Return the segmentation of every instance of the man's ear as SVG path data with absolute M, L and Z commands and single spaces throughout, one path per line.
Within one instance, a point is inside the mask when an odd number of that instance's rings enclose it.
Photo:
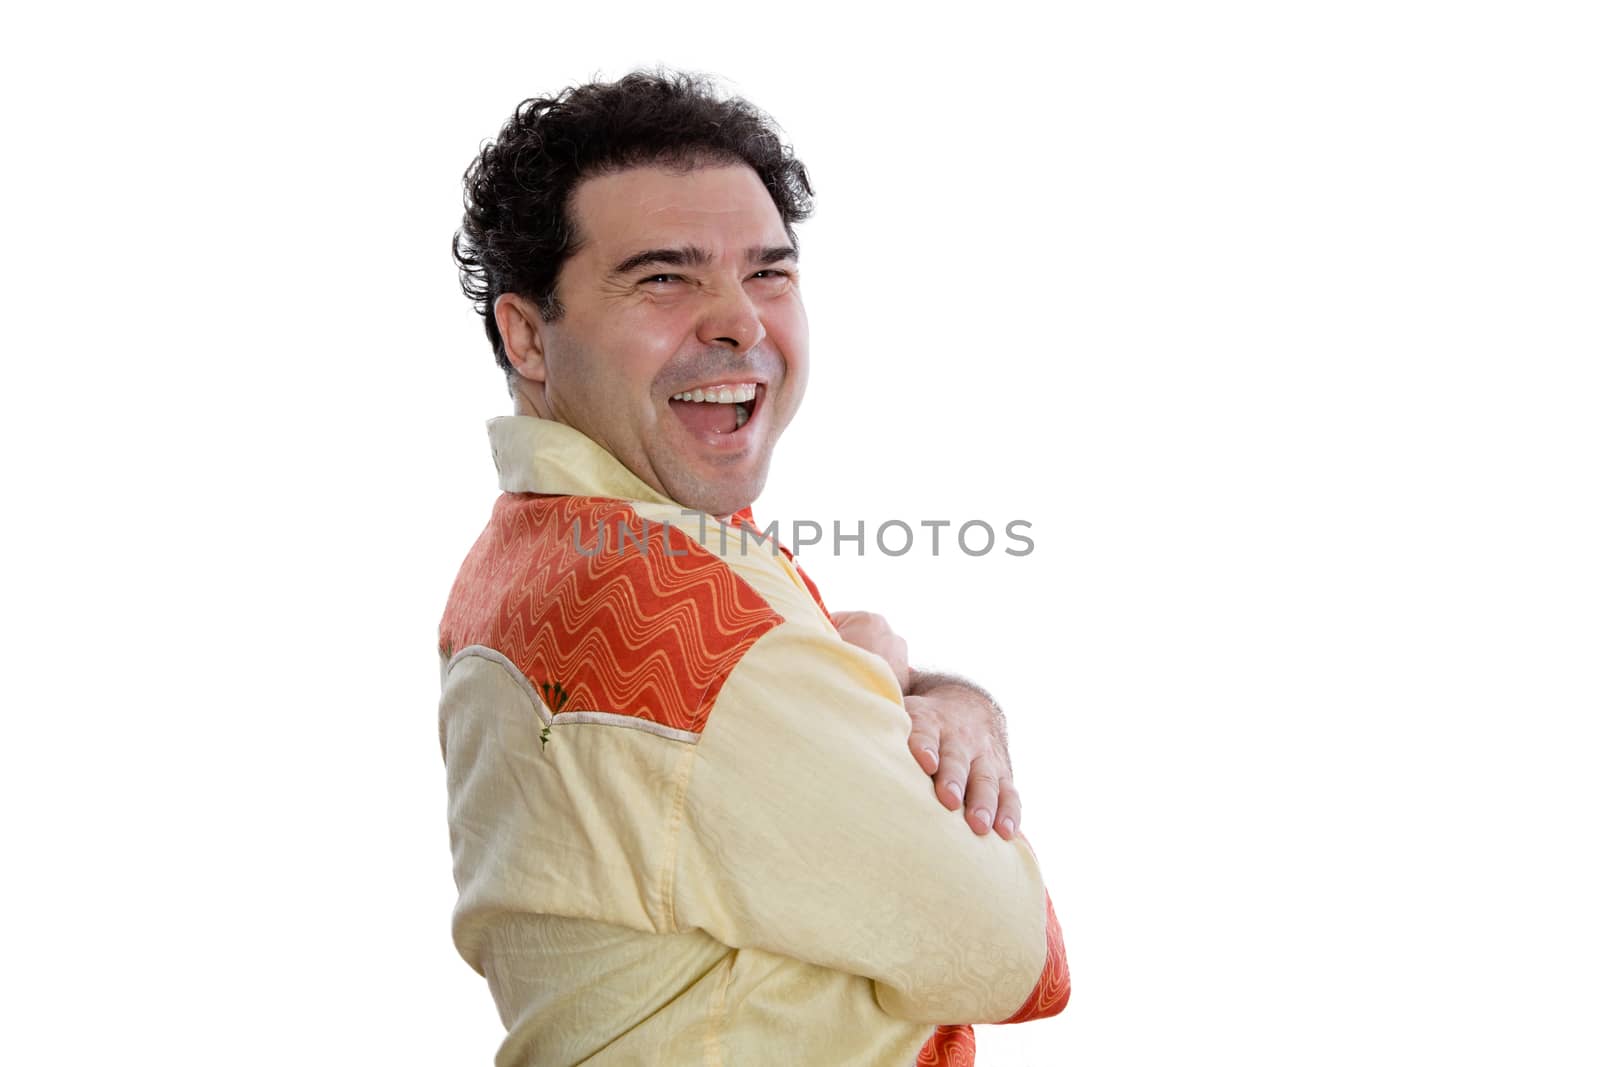
M 541 384 L 546 381 L 545 350 L 545 327 L 543 318 L 534 304 L 514 293 L 503 293 L 495 299 L 493 310 L 495 320 L 507 358 L 516 374 L 524 379 Z

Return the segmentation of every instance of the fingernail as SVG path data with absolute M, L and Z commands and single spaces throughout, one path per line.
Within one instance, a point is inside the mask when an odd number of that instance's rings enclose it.
M 937 759 L 937 755 L 933 749 L 925 747 L 920 750 L 931 760 L 936 761 Z
M 980 808 L 975 814 L 980 824 L 986 829 L 990 827 L 991 816 L 989 812 Z
M 1014 832 L 1015 824 L 1013 819 L 1010 816 L 1003 818 L 1000 824 L 1000 830 L 1004 832 L 1008 836 Z

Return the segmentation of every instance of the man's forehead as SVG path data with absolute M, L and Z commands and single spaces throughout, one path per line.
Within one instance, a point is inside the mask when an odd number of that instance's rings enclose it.
M 690 169 L 655 166 L 634 167 L 585 179 L 573 190 L 572 213 L 581 244 L 605 256 L 630 255 L 651 248 L 684 247 L 715 254 L 743 255 L 750 249 L 765 250 L 790 243 L 773 200 L 754 170 L 744 164 L 700 164 Z

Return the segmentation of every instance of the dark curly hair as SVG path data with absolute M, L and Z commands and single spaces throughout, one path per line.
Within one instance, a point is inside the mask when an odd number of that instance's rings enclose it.
M 774 121 L 742 98 L 720 98 L 708 79 L 690 73 L 638 70 L 612 83 L 599 82 L 568 88 L 551 97 L 524 100 L 493 142 L 486 144 L 464 174 L 464 221 L 451 242 L 463 290 L 481 316 L 498 364 L 509 375 L 512 371 L 493 314 L 494 300 L 507 291 L 533 300 L 547 320 L 557 319 L 563 311 L 554 288 L 561 266 L 574 251 L 577 234 L 567 209 L 575 186 L 585 178 L 641 165 L 691 167 L 706 163 L 743 163 L 752 167 L 769 192 L 791 240 L 794 224 L 810 215 L 812 190 L 805 168 L 781 139 Z

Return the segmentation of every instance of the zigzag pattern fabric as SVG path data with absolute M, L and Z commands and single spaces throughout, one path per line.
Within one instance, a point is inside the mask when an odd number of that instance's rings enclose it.
M 598 711 L 628 716 L 699 735 L 728 673 L 757 639 L 784 620 L 729 567 L 678 529 L 645 525 L 627 503 L 607 498 L 505 492 L 459 573 L 440 627 L 441 650 L 447 655 L 473 645 L 489 646 L 509 659 L 538 690 L 562 694 L 555 712 Z
M 974 1067 L 976 1058 L 975 1037 L 971 1025 L 943 1025 L 938 1027 L 919 1052 L 915 1067 Z

